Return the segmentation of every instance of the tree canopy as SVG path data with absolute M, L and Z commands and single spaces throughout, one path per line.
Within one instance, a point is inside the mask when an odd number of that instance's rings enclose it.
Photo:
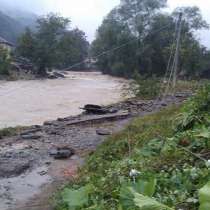
M 35 64 L 36 68 L 36 73 L 40 75 L 46 74 L 46 69 L 50 70 L 53 68 L 65 68 L 79 61 L 87 56 L 89 43 L 86 41 L 86 37 L 84 32 L 78 29 L 70 29 L 70 19 L 64 18 L 56 14 L 48 14 L 47 16 L 39 18 L 37 21 L 37 27 L 36 31 L 31 31 L 28 27 L 19 40 L 19 43 L 17 49 L 18 54 L 27 58 L 31 60 Z
M 202 17 L 200 10 L 196 7 L 184 7 L 175 9 L 175 11 L 170 14 L 160 10 L 166 6 L 166 0 L 123 0 L 120 5 L 113 9 L 104 20 L 102 24 L 98 29 L 96 38 L 92 44 L 92 52 L 94 56 L 105 51 L 121 45 L 124 47 L 118 49 L 98 58 L 98 66 L 104 73 L 127 77 L 131 77 L 136 72 L 145 75 L 155 75 L 159 76 L 163 75 L 166 69 L 171 49 L 174 47 L 174 41 L 175 29 L 178 13 L 183 12 L 183 14 L 180 55 L 179 72 L 187 76 L 195 76 L 210 66 L 210 62 L 205 59 L 210 52 L 205 47 L 201 45 L 195 34 L 199 30 L 208 28 L 208 25 Z

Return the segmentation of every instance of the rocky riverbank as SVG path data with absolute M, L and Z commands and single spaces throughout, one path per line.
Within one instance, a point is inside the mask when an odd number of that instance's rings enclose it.
M 117 112 L 100 115 L 84 113 L 78 116 L 72 117 L 60 118 L 54 121 L 47 121 L 41 126 L 31 126 L 26 128 L 22 131 L 11 137 L 4 137 L 0 142 L 0 209 L 5 210 L 9 209 L 14 210 L 46 210 L 52 208 L 49 202 L 49 198 L 52 192 L 56 191 L 58 185 L 67 181 L 71 178 L 76 176 L 78 167 L 83 164 L 84 156 L 95 150 L 97 146 L 101 144 L 106 138 L 109 135 L 119 131 L 126 126 L 133 117 L 137 116 L 141 116 L 155 112 L 167 106 L 174 104 L 180 104 L 192 94 L 188 93 L 179 93 L 174 96 L 166 96 L 163 100 L 147 101 L 132 99 L 109 106 L 105 107 L 108 110 L 117 110 Z M 51 154 L 57 152 L 68 152 L 68 148 L 71 153 L 64 159 L 58 159 Z

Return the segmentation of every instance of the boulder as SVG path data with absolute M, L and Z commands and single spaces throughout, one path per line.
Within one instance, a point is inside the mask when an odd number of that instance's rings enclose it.
M 56 159 L 65 159 L 69 158 L 75 154 L 74 150 L 72 148 L 64 147 L 58 147 L 54 149 L 51 149 L 49 153 L 49 154 Z
M 102 107 L 102 106 L 92 104 L 88 104 L 86 105 L 82 108 L 80 108 L 86 111 L 86 113 L 91 114 L 95 114 L 102 115 L 106 114 L 115 113 L 119 110 L 114 109 L 110 109 Z
M 97 129 L 96 132 L 98 135 L 111 135 L 112 132 L 110 130 L 106 129 Z

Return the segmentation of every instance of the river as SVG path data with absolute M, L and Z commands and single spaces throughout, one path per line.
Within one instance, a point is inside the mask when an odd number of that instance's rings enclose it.
M 66 117 L 72 115 L 78 115 L 83 111 L 79 108 L 89 103 L 102 105 L 106 105 L 117 102 L 123 99 L 123 85 L 127 83 L 125 80 L 113 77 L 96 72 L 69 72 L 64 79 L 48 80 L 50 79 L 42 80 L 34 80 L 26 81 L 22 80 L 16 81 L 0 81 L 0 128 L 8 127 L 33 125 L 37 124 L 41 124 L 45 121 L 49 120 L 53 120 L 59 117 Z

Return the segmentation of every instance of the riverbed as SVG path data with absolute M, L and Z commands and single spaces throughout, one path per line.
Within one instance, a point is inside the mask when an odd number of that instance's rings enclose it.
M 40 80 L 34 80 L 26 81 L 22 80 L 16 81 L 0 81 L 0 128 L 9 127 L 20 126 L 41 125 L 44 121 L 53 120 L 59 117 L 73 116 L 81 113 L 83 111 L 79 108 L 90 103 L 102 105 L 106 105 L 118 102 L 123 100 L 123 86 L 127 83 L 126 80 L 105 75 L 103 75 L 99 72 L 68 72 L 65 76 L 67 78 L 51 80 L 50 79 Z

